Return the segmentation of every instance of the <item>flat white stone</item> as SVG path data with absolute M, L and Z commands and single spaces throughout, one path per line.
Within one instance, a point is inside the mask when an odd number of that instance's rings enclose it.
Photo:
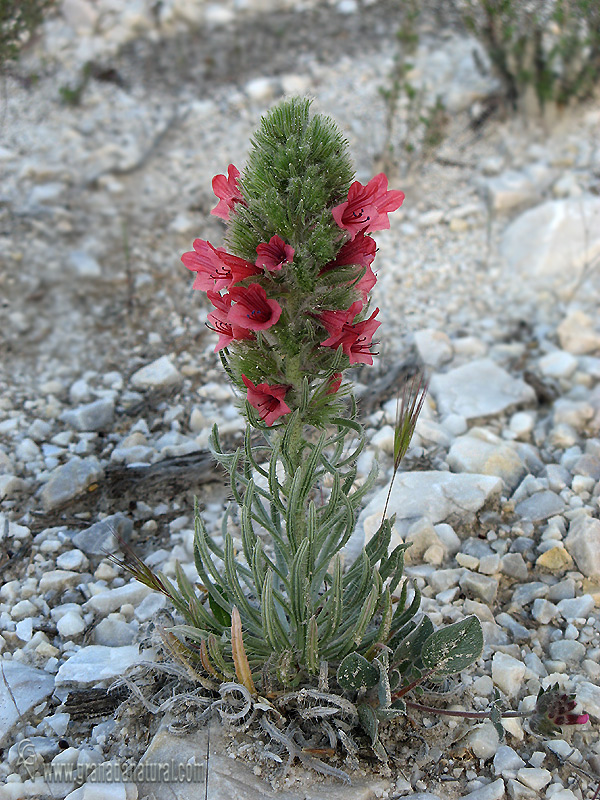
M 509 488 L 515 488 L 526 472 L 526 467 L 512 443 L 507 442 L 485 428 L 474 427 L 466 434 L 455 439 L 448 453 L 447 462 L 454 471 L 493 475 L 501 478 Z
M 574 598 L 561 600 L 557 605 L 558 609 L 562 615 L 568 622 L 578 618 L 587 618 L 589 614 L 593 611 L 595 604 L 593 596 L 589 594 L 585 594 Z
M 97 645 L 91 645 L 82 648 L 61 665 L 56 675 L 56 686 L 74 683 L 81 685 L 91 685 L 101 681 L 111 680 L 121 675 L 130 666 L 142 660 L 151 660 L 152 656 L 151 652 L 145 651 L 142 656 L 137 645 L 130 645 L 119 647 L 112 647 Z
M 525 664 L 510 655 L 500 652 L 496 652 L 493 657 L 492 662 L 492 680 L 504 693 L 510 697 L 517 695 L 521 686 L 527 669 Z
M 578 364 L 577 358 L 569 352 L 562 350 L 557 350 L 541 358 L 538 363 L 539 369 L 544 376 L 554 378 L 567 378 L 571 376 L 576 369 Z
M 508 266 L 507 275 L 516 274 L 528 281 L 543 278 L 552 278 L 564 282 L 566 276 L 577 277 L 580 270 L 600 253 L 600 199 L 589 195 L 581 198 L 551 201 L 542 204 L 523 213 L 506 228 L 501 241 L 501 253 Z
M 70 253 L 68 259 L 69 265 L 79 277 L 87 278 L 92 277 L 92 278 L 101 277 L 102 273 L 102 268 L 96 259 L 90 254 L 84 251 L 77 250 Z
M 58 621 L 56 625 L 58 632 L 63 638 L 68 639 L 79 635 L 85 628 L 85 624 L 80 614 L 73 610 L 71 610 L 62 616 Z
M 541 791 L 551 780 L 551 774 L 549 770 L 542 768 L 533 768 L 523 767 L 517 771 L 517 777 L 522 783 L 535 791 Z
M 581 355 L 591 353 L 600 350 L 600 334 L 594 330 L 594 321 L 589 315 L 577 309 L 570 312 L 560 324 L 557 329 L 559 340 L 562 348 L 572 354 Z
M 496 753 L 499 743 L 498 733 L 491 722 L 484 722 L 486 723 L 476 725 L 469 733 L 464 741 L 477 758 L 487 760 L 493 757 Z M 479 799 L 481 790 L 475 790 L 477 791 L 466 796 L 472 797 L 475 795 Z M 487 798 L 489 794 L 483 793 L 480 798 Z M 489 787 L 482 787 L 487 789 Z M 489 795 L 491 797 L 496 795 Z
M 168 356 L 164 355 L 135 372 L 131 377 L 131 383 L 135 388 L 142 389 L 147 389 L 177 385 L 181 383 L 182 379 L 181 375 Z
M 456 368 L 444 374 L 434 374 L 430 384 L 430 390 L 436 401 L 441 414 L 461 414 L 466 420 L 494 416 L 515 406 L 535 402 L 535 392 L 530 386 L 520 379 L 515 378 L 489 358 L 483 358 Z
M 463 800 L 501 800 L 505 795 L 505 788 L 503 778 L 498 778 L 497 780 L 493 781 L 478 789 L 463 796 Z
M 30 709 L 37 705 L 54 691 L 55 682 L 53 676 L 46 672 L 34 668 L 15 660 L 9 660 L 1 659 L 0 664 L 0 746 L 5 742 L 13 727 Z
M 40 495 L 44 511 L 48 512 L 53 510 L 84 491 L 93 483 L 99 480 L 103 475 L 103 471 L 97 458 L 91 457 L 84 459 L 73 457 L 65 464 L 55 469 L 48 481 L 41 490 Z
M 589 578 L 600 578 L 600 520 L 590 517 L 576 518 L 571 522 L 565 544 L 566 549 L 575 561 L 579 570 Z
M 106 430 L 111 426 L 114 415 L 114 401 L 110 398 L 102 398 L 97 400 L 63 412 L 60 416 L 60 420 L 70 425 L 78 431 L 95 431 Z
M 414 332 L 415 342 L 419 355 L 425 364 L 435 367 L 438 367 L 447 362 L 452 358 L 454 352 L 451 341 L 445 332 L 428 328 Z
M 597 719 L 600 719 L 600 686 L 584 680 L 577 681 L 576 693 L 578 701 L 586 712 Z
M 508 170 L 503 173 L 488 180 L 485 186 L 485 191 L 490 207 L 495 211 L 503 212 L 527 204 L 533 203 L 539 197 L 539 192 L 530 177 L 526 173 L 513 170 Z
M 91 610 L 103 616 L 113 612 L 120 608 L 125 604 L 137 605 L 147 596 L 151 593 L 152 589 L 133 579 L 131 582 L 120 587 L 100 592 L 86 601 L 83 607 L 87 611 Z
M 498 749 L 494 757 L 493 765 L 495 774 L 500 775 L 508 771 L 515 771 L 522 767 L 525 767 L 525 762 L 512 747 L 505 745 L 501 745 Z

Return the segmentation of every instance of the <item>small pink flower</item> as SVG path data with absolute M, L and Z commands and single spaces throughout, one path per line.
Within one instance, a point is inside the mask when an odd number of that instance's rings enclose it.
M 342 331 L 345 324 L 352 324 L 356 316 L 363 309 L 363 303 L 360 301 L 355 301 L 348 310 L 328 311 L 324 311 L 317 317 L 332 337 Z
M 370 266 L 376 255 L 376 243 L 371 237 L 366 235 L 363 231 L 359 231 L 355 238 L 345 243 L 342 247 L 334 260 L 326 264 L 321 271 L 322 274 L 343 266 L 355 265 L 365 269 L 365 273 L 355 285 L 356 289 L 362 294 L 363 302 L 366 302 L 370 291 L 376 283 L 377 279 Z
M 249 262 L 227 253 L 223 248 L 216 248 L 208 241 L 197 239 L 193 243 L 193 251 L 183 254 L 181 260 L 187 268 L 197 273 L 193 288 L 205 291 L 218 291 L 251 276 L 261 274 L 261 270 Z
M 228 167 L 228 178 L 224 175 L 217 175 L 213 178 L 212 187 L 215 195 L 219 198 L 219 202 L 216 207 L 212 209 L 211 214 L 219 217 L 229 222 L 230 217 L 230 212 L 233 210 L 236 203 L 240 202 L 245 205 L 245 202 L 239 189 L 237 180 L 240 174 L 239 170 L 231 163 Z
M 348 231 L 353 240 L 360 231 L 364 233 L 390 228 L 388 214 L 401 206 L 405 196 L 401 191 L 388 191 L 388 182 L 384 172 L 375 176 L 365 187 L 358 181 L 353 182 L 349 190 L 347 201 L 333 208 L 332 213 L 339 227 Z
M 372 345 L 372 337 L 381 323 L 374 319 L 379 310 L 378 307 L 367 320 L 354 324 L 344 323 L 341 329 L 322 342 L 321 345 L 336 349 L 341 345 L 345 354 L 349 357 L 350 364 L 360 363 L 373 364 L 373 354 L 370 349 Z
M 283 264 L 293 261 L 294 254 L 294 248 L 286 244 L 282 238 L 275 234 L 267 243 L 262 243 L 257 246 L 256 250 L 258 257 L 256 261 L 256 265 L 270 271 L 282 270 Z
M 220 257 L 220 252 L 207 241 L 196 239 L 193 243 L 194 250 L 183 254 L 181 260 L 187 268 L 197 273 L 193 286 L 194 290 L 213 291 L 218 291 L 230 285 L 231 281 L 231 273 L 224 265 Z
M 367 301 L 370 291 L 376 283 L 377 279 L 370 266 L 367 266 L 365 273 L 355 285 L 355 287 L 362 295 L 363 302 Z
M 328 271 L 337 267 L 354 264 L 364 267 L 368 267 L 374 260 L 376 253 L 376 241 L 369 236 L 365 235 L 364 231 L 359 231 L 353 239 L 348 241 L 342 246 L 334 260 L 330 262 L 324 267 L 323 272 Z
M 241 258 L 228 253 L 223 250 L 219 250 L 219 257 L 226 270 L 228 270 L 231 276 L 231 280 L 230 285 L 232 285 L 246 279 L 246 278 L 261 274 L 261 270 L 252 263 Z
M 219 340 L 213 352 L 217 352 L 229 345 L 231 341 L 255 338 L 253 332 L 245 328 L 235 325 L 230 324 L 227 318 L 231 307 L 232 301 L 229 295 L 222 296 L 216 292 L 208 291 L 207 296 L 216 309 L 207 316 L 209 327 L 218 334 Z
M 257 282 L 245 287 L 234 287 L 230 289 L 229 295 L 235 304 L 228 313 L 227 322 L 255 331 L 265 330 L 276 324 L 282 313 L 281 307 L 277 301 L 267 299 L 265 290 Z
M 270 385 L 266 383 L 261 383 L 256 385 L 243 374 L 242 379 L 247 388 L 247 399 L 250 405 L 259 411 L 259 415 L 269 427 L 280 417 L 291 412 L 290 408 L 284 401 L 285 395 L 290 387 L 285 385 Z

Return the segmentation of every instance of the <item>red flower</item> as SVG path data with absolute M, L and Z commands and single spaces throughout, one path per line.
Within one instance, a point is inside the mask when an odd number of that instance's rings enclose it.
M 216 207 L 210 213 L 227 221 L 229 221 L 231 211 L 238 202 L 245 204 L 243 197 L 239 189 L 237 181 L 240 173 L 234 165 L 230 164 L 228 167 L 228 178 L 224 175 L 218 175 L 213 178 L 212 187 L 215 195 L 219 198 L 219 202 Z
M 355 285 L 356 289 L 361 292 L 364 302 L 366 302 L 369 293 L 375 284 L 377 280 L 370 266 L 376 255 L 376 243 L 371 237 L 366 235 L 362 230 L 354 238 L 345 243 L 334 260 L 326 264 L 321 271 L 321 274 L 343 266 L 356 265 L 365 269 L 365 273 Z
M 264 383 L 256 385 L 243 374 L 242 379 L 247 388 L 247 399 L 250 405 L 258 410 L 260 418 L 264 420 L 267 426 L 270 426 L 280 417 L 292 411 L 284 401 L 284 397 L 290 386 L 282 385 L 271 385 Z
M 364 302 L 366 302 L 370 291 L 377 281 L 377 279 L 370 266 L 368 266 L 365 273 L 355 285 L 355 287 L 361 294 Z
M 381 323 L 373 319 L 379 311 L 378 307 L 367 320 L 354 324 L 344 323 L 341 329 L 334 333 L 327 339 L 323 341 L 320 345 L 336 349 L 341 345 L 345 354 L 349 357 L 350 364 L 359 363 L 373 364 L 371 349 L 373 335 Z
M 258 257 L 256 261 L 256 265 L 270 271 L 281 270 L 283 264 L 293 261 L 294 252 L 294 248 L 286 244 L 278 235 L 274 235 L 268 243 L 262 243 L 257 246 L 256 250 Z
M 229 272 L 231 276 L 231 281 L 230 285 L 237 283 L 249 277 L 262 274 L 260 269 L 253 264 L 241 258 L 228 253 L 220 249 L 219 252 L 219 257 L 223 265 Z
M 374 260 L 376 253 L 376 243 L 374 239 L 366 235 L 361 229 L 352 240 L 350 240 L 343 245 L 334 260 L 325 265 L 322 271 L 324 272 L 338 267 L 355 264 L 364 267 L 368 267 Z
M 329 380 L 328 384 L 328 388 L 326 392 L 327 395 L 334 394 L 339 390 L 342 380 L 342 372 L 337 372 L 332 375 Z
M 318 318 L 331 336 L 335 335 L 342 331 L 343 325 L 353 323 L 356 316 L 363 308 L 363 303 L 360 301 L 355 301 L 348 310 L 329 311 L 325 311 L 320 314 Z
M 252 283 L 247 288 L 241 287 L 230 288 L 229 295 L 235 304 L 228 313 L 227 321 L 231 324 L 235 324 L 250 330 L 265 330 L 271 327 L 279 320 L 282 310 L 277 301 L 267 299 L 265 290 L 258 283 Z
M 205 291 L 211 290 L 217 291 L 230 285 L 231 281 L 231 275 L 229 270 L 225 268 L 221 260 L 219 251 L 211 245 L 208 241 L 197 239 L 193 243 L 194 250 L 183 254 L 181 260 L 187 268 L 197 273 L 193 288 Z
M 219 335 L 219 340 L 213 352 L 217 352 L 226 347 L 234 340 L 253 339 L 254 335 L 252 331 L 229 323 L 227 318 L 231 307 L 232 301 L 229 295 L 222 296 L 215 292 L 209 290 L 206 294 L 215 307 L 215 311 L 211 312 L 208 316 L 209 327 Z
M 353 240 L 360 231 L 366 233 L 383 229 L 389 228 L 389 220 L 387 215 L 401 206 L 405 196 L 402 191 L 387 191 L 388 182 L 384 172 L 375 176 L 365 187 L 358 181 L 353 182 L 349 190 L 347 201 L 333 208 L 332 213 L 338 226 L 348 231 Z
M 223 248 L 216 248 L 206 240 L 196 239 L 193 243 L 194 251 L 183 254 L 181 260 L 187 268 L 198 273 L 192 288 L 207 291 L 218 291 L 253 275 L 261 274 L 261 270 L 249 262 L 225 252 Z

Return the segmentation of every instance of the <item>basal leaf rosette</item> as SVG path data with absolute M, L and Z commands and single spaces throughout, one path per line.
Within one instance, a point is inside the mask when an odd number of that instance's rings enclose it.
M 253 425 L 269 427 L 286 423 L 286 416 L 298 408 L 302 423 L 323 427 L 340 414 L 349 388 L 341 382 L 344 369 L 359 363 L 371 364 L 376 353 L 377 309 L 370 310 L 369 295 L 377 280 L 372 268 L 377 246 L 370 233 L 389 227 L 388 213 L 397 209 L 405 198 L 402 192 L 389 190 L 383 172 L 364 185 L 353 180 L 346 142 L 330 119 L 321 115 L 309 116 L 309 101 L 293 100 L 274 108 L 261 122 L 243 174 L 231 163 L 226 174 L 215 176 L 212 185 L 219 202 L 212 212 L 227 222 L 226 247 L 219 247 L 199 238 L 181 260 L 196 275 L 192 288 L 205 292 L 213 307 L 206 323 L 219 337 L 214 351 L 219 352 L 227 373 L 246 401 L 245 411 Z

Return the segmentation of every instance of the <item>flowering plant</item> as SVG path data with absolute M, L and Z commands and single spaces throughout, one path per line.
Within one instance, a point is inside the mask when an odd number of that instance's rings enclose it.
M 195 678 L 209 690 L 233 685 L 267 709 L 263 696 L 304 687 L 330 687 L 328 697 L 352 698 L 332 701 L 341 713 L 354 715 L 369 735 L 376 754 L 386 758 L 378 738 L 378 724 L 406 711 L 405 695 L 426 680 L 436 682 L 467 667 L 482 654 L 483 642 L 480 622 L 473 616 L 436 631 L 426 615 L 416 624 L 421 594 L 403 578 L 405 543 L 389 552 L 393 520 L 385 517 L 356 560 L 345 568 L 343 549 L 352 534 L 362 501 L 376 479 L 376 468 L 363 482 L 357 481 L 357 458 L 366 444 L 350 383 L 344 381 L 344 370 L 355 363 L 373 364 L 378 309 L 370 311 L 368 294 L 377 280 L 371 268 L 377 250 L 371 232 L 389 227 L 388 214 L 403 204 L 403 192 L 388 189 L 386 175 L 378 175 L 364 185 L 354 179 L 345 141 L 329 118 L 309 114 L 309 101 L 293 100 L 278 105 L 263 119 L 243 174 L 230 164 L 227 175 L 217 175 L 212 184 L 219 201 L 212 213 L 228 222 L 225 248 L 198 238 L 181 260 L 195 274 L 194 287 L 204 292 L 213 307 L 207 324 L 219 336 L 215 348 L 238 394 L 247 422 L 244 444 L 229 455 L 222 450 L 217 427 L 212 428 L 211 446 L 215 459 L 227 470 L 239 516 L 242 541 L 236 542 L 228 528 L 229 508 L 222 523 L 222 544 L 209 535 L 196 508 L 194 555 L 200 583 L 193 585 L 179 567 L 175 585 L 127 552 L 125 565 L 140 580 L 169 597 L 185 621 L 164 634 L 168 649 L 188 666 Z M 394 445 L 394 476 L 408 448 L 424 398 L 425 386 L 418 377 L 406 388 L 399 408 Z M 263 726 L 281 740 L 282 735 L 269 720 Z M 347 743 L 342 724 L 338 739 Z

